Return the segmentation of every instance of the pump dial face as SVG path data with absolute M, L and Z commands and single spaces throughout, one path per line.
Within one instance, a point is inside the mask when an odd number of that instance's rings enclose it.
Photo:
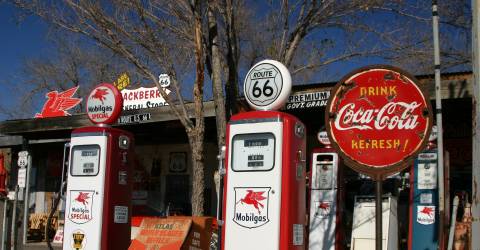
M 274 168 L 275 144 L 275 136 L 271 133 L 251 133 L 249 134 L 241 134 L 235 135 L 232 139 L 233 150 L 232 151 L 232 169 L 235 171 L 268 171 Z
M 78 146 L 74 146 L 72 150 L 72 154 L 71 175 L 74 176 L 94 176 L 98 174 L 99 170 L 100 149 L 99 145 L 80 145 Z

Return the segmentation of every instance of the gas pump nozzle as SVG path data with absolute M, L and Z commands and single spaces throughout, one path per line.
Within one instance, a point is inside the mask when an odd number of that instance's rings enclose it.
M 66 188 L 67 184 L 67 180 L 68 176 L 65 171 L 67 168 L 68 170 L 68 157 L 69 153 L 66 151 L 69 151 L 70 147 L 70 143 L 68 142 L 64 144 L 63 158 L 62 163 L 61 182 L 60 188 L 60 192 L 59 192 L 61 197 L 64 197 L 65 195 Z M 63 200 L 65 199 L 63 198 L 62 198 Z

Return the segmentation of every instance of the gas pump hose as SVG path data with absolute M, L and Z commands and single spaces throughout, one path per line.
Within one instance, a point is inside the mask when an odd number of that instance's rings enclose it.
M 47 222 L 45 230 L 45 234 L 47 245 L 49 249 L 50 250 L 54 250 L 51 244 L 51 240 L 49 236 L 49 233 L 51 225 L 52 218 L 58 207 L 58 205 L 62 196 L 61 193 L 63 192 L 59 192 L 55 197 L 55 199 L 52 205 L 52 206 L 51 210 L 47 219 Z M 61 186 L 61 190 L 65 187 L 66 183 L 65 181 Z

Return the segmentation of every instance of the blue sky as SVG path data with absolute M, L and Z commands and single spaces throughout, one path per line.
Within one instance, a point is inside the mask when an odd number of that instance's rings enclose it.
M 14 103 L 15 98 L 18 98 L 14 90 L 22 81 L 22 63 L 24 59 L 43 57 L 47 59 L 55 48 L 51 40 L 47 38 L 49 31 L 49 26 L 38 17 L 30 16 L 20 22 L 18 21 L 17 10 L 9 4 L 0 4 L 0 106 L 4 106 L 9 103 Z M 315 75 L 312 79 L 301 83 L 307 83 L 331 81 L 339 80 L 342 76 L 354 69 L 363 66 L 371 64 L 385 63 L 385 61 L 377 57 L 366 57 L 345 62 L 338 62 L 326 67 L 324 71 Z M 338 36 L 327 30 L 325 34 L 321 33 L 309 36 L 306 40 L 310 39 L 315 40 L 324 37 L 334 38 Z M 239 73 L 240 83 L 243 79 L 248 69 L 241 69 Z M 0 121 L 8 118 L 0 114 Z M 44 101 L 39 99 L 39 110 Z M 209 87 L 206 87 L 206 93 L 209 93 Z M 378 22 L 378 15 L 373 21 Z M 430 29 L 428 21 L 426 28 Z M 190 82 L 194 80 L 186 79 Z M 384 19 L 387 16 L 383 15 Z
M 0 46 L 0 82 L 9 81 L 4 77 L 20 70 L 21 63 L 23 59 L 36 54 L 45 52 L 45 49 L 50 45 L 46 38 L 48 28 L 46 24 L 38 18 L 30 16 L 25 19 L 21 23 L 17 22 L 15 14 L 15 9 L 9 5 L 2 4 L 0 7 L 0 29 L 1 33 Z
M 27 58 L 41 54 L 45 54 L 50 46 L 50 42 L 47 40 L 48 28 L 43 21 L 36 17 L 30 16 L 18 23 L 18 18 L 15 8 L 8 4 L 0 4 L 0 81 L 0 100 L 1 104 L 11 103 L 16 96 L 13 94 L 15 86 L 22 80 L 22 61 Z M 0 115 L 0 120 L 3 120 L 7 117 Z

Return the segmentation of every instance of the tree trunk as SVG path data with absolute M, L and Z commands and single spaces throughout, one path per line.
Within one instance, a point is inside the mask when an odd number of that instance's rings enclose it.
M 192 206 L 192 215 L 197 216 L 204 216 L 204 202 L 205 198 L 204 194 L 205 184 L 204 158 L 204 152 L 203 133 L 200 135 L 189 136 L 189 141 L 192 153 L 192 194 L 191 198 Z
M 227 116 L 228 121 L 232 115 L 238 112 L 236 104 L 237 103 L 238 89 L 238 47 L 235 27 L 234 22 L 234 12 L 232 0 L 225 0 L 226 25 L 227 39 L 227 64 L 229 69 L 228 72 L 228 79 L 225 86 L 226 90 Z
M 205 75 L 204 62 L 204 55 L 202 33 L 202 29 L 201 8 L 200 1 L 195 1 L 192 10 L 193 10 L 195 34 L 194 38 L 195 46 L 195 54 L 196 76 L 193 88 L 193 95 L 195 107 L 194 110 L 195 124 L 193 129 L 187 129 L 187 133 L 192 150 L 193 176 L 192 180 L 193 184 L 192 193 L 192 215 L 197 216 L 203 216 L 204 212 L 204 191 L 205 185 L 204 181 L 205 177 L 204 170 L 203 154 L 204 146 L 204 133 L 205 129 L 203 103 L 204 73 Z
M 222 68 L 220 59 L 222 54 L 219 52 L 218 37 L 217 22 L 211 6 L 209 1 L 208 12 L 209 40 L 209 49 L 211 50 L 212 70 L 212 86 L 213 98 L 215 106 L 216 115 L 217 135 L 217 139 L 219 150 L 225 143 L 226 119 L 224 94 L 222 82 L 221 75 Z

